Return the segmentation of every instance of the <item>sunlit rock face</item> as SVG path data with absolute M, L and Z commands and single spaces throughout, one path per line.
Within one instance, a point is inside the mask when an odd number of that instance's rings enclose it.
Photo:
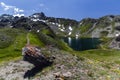
M 49 57 L 49 58 L 43 55 L 41 52 L 40 48 L 34 46 L 28 45 L 24 47 L 23 46 L 22 51 L 23 58 L 26 62 L 27 61 L 35 65 L 36 66 L 42 66 L 49 65 L 53 63 L 53 60 L 50 59 L 53 59 Z
M 28 55 L 36 57 L 42 54 L 40 52 L 40 49 L 37 48 L 37 47 L 29 45 L 26 45 L 26 46 L 22 48 L 22 55 Z

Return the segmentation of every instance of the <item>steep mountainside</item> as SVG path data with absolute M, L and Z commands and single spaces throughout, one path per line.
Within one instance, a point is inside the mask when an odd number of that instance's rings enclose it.
M 119 34 L 119 29 L 120 23 L 119 25 L 120 21 L 119 23 L 120 17 L 120 16 L 108 15 L 109 16 L 105 16 L 98 19 L 93 19 L 89 18 L 83 19 L 84 20 L 80 21 L 80 25 L 79 25 L 81 32 L 81 34 L 85 35 L 83 34 L 88 34 L 89 32 L 89 36 L 92 37 L 99 37 L 97 38 L 104 37 L 114 37 Z

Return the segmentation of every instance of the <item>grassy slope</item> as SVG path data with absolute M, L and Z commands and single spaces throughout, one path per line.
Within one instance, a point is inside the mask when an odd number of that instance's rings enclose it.
M 54 40 L 56 44 L 56 45 L 60 47 L 61 48 L 66 49 L 64 50 L 68 50 L 69 47 L 61 41 L 59 40 L 55 41 L 55 40 L 49 37 L 48 36 L 46 40 L 46 38 L 44 39 L 43 37 L 45 37 L 45 35 L 42 35 L 44 36 L 40 39 L 37 35 L 31 32 L 32 33 L 28 33 L 27 32 L 15 29 L 14 30 L 10 29 L 0 29 L 0 33 L 6 34 L 7 35 L 11 37 L 9 38 L 13 38 L 13 41 L 7 45 L 10 45 L 5 47 L 6 48 L 0 48 L 0 62 L 3 62 L 4 60 L 4 62 L 15 59 L 21 57 L 21 53 L 22 47 L 24 47 L 27 42 L 26 43 L 27 39 L 26 41 L 27 34 L 28 34 L 30 40 L 30 44 L 34 45 L 35 46 L 44 47 L 45 45 L 44 41 L 47 40 L 47 44 L 48 43 L 52 42 L 54 45 Z
M 4 61 L 8 61 L 12 59 L 20 56 L 21 54 L 21 48 L 25 45 L 26 41 L 26 37 L 25 39 L 26 35 L 25 34 L 21 34 L 17 36 L 13 44 L 6 48 L 2 49 L 0 49 L 0 62 Z
M 116 80 L 120 78 L 120 68 L 119 70 L 120 62 L 120 51 L 118 50 L 112 50 L 108 49 L 110 50 L 103 50 L 101 49 L 97 50 L 91 50 L 78 52 L 74 52 L 72 53 L 76 55 L 80 57 L 79 58 L 87 60 L 87 64 L 90 65 L 92 65 L 92 71 L 95 73 L 91 75 L 99 75 L 99 77 L 103 78 L 103 80 L 106 79 L 104 80 L 108 80 L 115 79 Z M 95 76 L 91 76 L 93 77 Z
M 15 39 L 14 41 L 10 46 L 3 49 L 0 49 L 0 62 L 4 62 L 18 58 L 22 57 L 21 56 L 21 51 L 22 47 L 24 47 L 26 43 L 26 37 L 27 33 L 25 32 L 18 34 Z M 29 33 L 29 36 L 31 44 L 41 46 L 41 47 L 45 45 L 39 40 L 37 39 L 39 38 L 35 37 L 37 36 L 31 33 Z
M 90 59 L 95 60 L 107 62 L 119 60 L 120 56 L 120 51 L 116 50 L 103 50 L 101 49 L 97 50 L 98 49 L 94 50 L 82 51 L 83 52 L 79 53 L 79 56 L 85 57 Z
M 63 41 L 58 38 L 54 38 L 46 35 L 46 34 L 39 32 L 40 33 L 35 33 L 39 39 L 40 40 L 46 45 L 51 45 L 63 50 L 67 51 L 71 51 L 73 50 L 69 47 L 68 46 L 68 45 L 63 42 Z
M 45 46 L 43 42 L 37 37 L 37 35 L 30 33 L 29 34 L 30 44 L 37 46 L 38 46 L 42 47 Z

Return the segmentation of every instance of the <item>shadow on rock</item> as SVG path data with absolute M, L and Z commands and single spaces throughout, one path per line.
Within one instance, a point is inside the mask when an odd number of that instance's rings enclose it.
M 33 77 L 38 73 L 40 72 L 45 68 L 51 65 L 52 65 L 53 61 L 49 59 L 47 59 L 44 57 L 43 56 L 35 57 L 27 55 L 25 55 L 23 59 L 25 59 L 23 60 L 33 64 L 35 67 L 34 67 L 30 70 L 29 70 L 24 74 L 24 78 L 28 78 Z M 52 58 L 51 57 L 51 59 L 52 59 Z

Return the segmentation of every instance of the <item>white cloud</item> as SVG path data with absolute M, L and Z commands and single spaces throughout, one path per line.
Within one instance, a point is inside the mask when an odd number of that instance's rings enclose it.
M 11 6 L 7 5 L 3 2 L 0 2 L 1 8 L 2 6 L 4 10 L 7 11 L 7 10 L 15 8 L 15 6 Z
M 14 12 L 16 13 L 20 12 L 24 12 L 24 10 L 18 8 L 14 8 Z
M 14 12 L 14 14 L 12 15 L 16 16 L 21 17 L 19 16 L 24 16 L 23 12 L 24 14 L 24 10 L 16 7 L 17 6 L 14 6 L 8 5 L 3 2 L 0 2 L 0 6 L 2 7 L 4 11 L 8 11 L 8 10 L 12 12 Z

